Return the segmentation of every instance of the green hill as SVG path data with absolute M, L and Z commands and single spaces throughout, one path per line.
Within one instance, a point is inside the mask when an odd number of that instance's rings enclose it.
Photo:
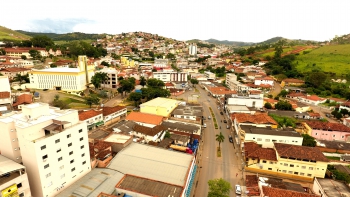
M 13 30 L 7 28 L 2 26 L 0 26 L 0 41 L 7 40 L 27 40 L 31 38 L 30 36 L 23 34 Z
M 48 33 L 29 32 L 20 30 L 16 30 L 19 32 L 33 37 L 37 35 L 44 35 L 50 38 L 54 41 L 64 41 L 83 40 L 94 40 L 98 39 L 103 38 L 107 35 L 105 34 L 89 34 L 78 32 L 68 33 L 64 34 Z
M 323 46 L 313 50 L 306 52 L 300 53 L 295 61 L 297 68 L 300 72 L 306 72 L 314 70 L 321 70 L 325 72 L 337 74 L 339 76 L 343 74 L 350 74 L 350 43 L 345 45 L 329 45 Z

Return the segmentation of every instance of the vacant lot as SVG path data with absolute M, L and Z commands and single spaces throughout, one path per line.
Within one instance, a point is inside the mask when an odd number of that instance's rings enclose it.
M 331 72 L 336 73 L 339 77 L 343 74 L 350 74 L 350 45 L 332 45 L 330 46 L 323 46 L 313 50 L 306 54 L 300 53 L 295 62 L 298 70 L 302 72 L 306 72 L 311 71 L 316 69 L 321 70 L 325 72 Z

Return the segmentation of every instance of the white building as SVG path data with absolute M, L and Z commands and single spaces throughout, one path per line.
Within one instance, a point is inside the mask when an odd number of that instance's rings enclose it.
M 117 79 L 118 71 L 114 68 L 107 68 L 107 67 L 100 70 L 96 71 L 96 73 L 106 73 L 109 79 L 106 81 L 104 82 L 106 83 L 101 83 L 101 86 L 105 88 L 117 88 L 117 81 L 118 83 Z
M 9 78 L 6 76 L 0 76 L 0 105 L 5 104 L 10 104 L 12 103 L 11 94 L 11 89 L 9 81 Z
M 87 85 L 91 82 L 91 78 L 94 74 L 94 66 L 87 64 L 87 56 L 78 56 L 78 68 L 52 68 L 44 69 L 40 70 L 34 69 L 29 73 L 30 85 L 31 88 L 40 89 L 50 89 L 61 90 L 69 92 L 79 92 L 85 90 Z
M 245 135 L 244 142 L 248 142 L 253 141 L 260 145 L 264 148 L 273 148 L 274 146 L 274 142 L 282 143 L 286 144 L 297 145 L 302 146 L 303 138 L 298 132 L 294 131 L 294 129 L 290 130 L 275 129 L 258 127 L 246 125 L 242 125 L 240 126 L 241 130 L 241 134 Z
M 209 71 L 205 71 L 204 74 L 207 79 L 215 79 L 216 77 L 215 73 L 213 73 Z
M 226 95 L 225 97 L 226 101 L 226 105 L 243 105 L 249 107 L 254 107 L 258 109 L 262 108 L 263 106 L 263 94 L 247 94 L 237 93 L 239 94 Z
M 15 162 L 10 159 L 0 155 L 0 188 L 1 196 L 4 197 L 8 196 L 8 197 L 12 196 L 29 197 L 32 197 L 30 189 L 26 170 L 24 166 Z
M 273 78 L 269 77 L 263 77 L 261 78 L 255 78 L 254 83 L 256 85 L 269 85 L 274 86 L 274 82 Z
M 86 122 L 87 128 L 89 130 L 91 130 L 104 124 L 102 110 L 97 110 L 91 109 L 89 110 L 79 111 L 79 120 L 82 121 Z
M 78 111 L 74 110 L 61 110 L 58 108 L 54 108 L 45 103 L 34 103 L 22 106 L 22 112 L 14 112 L 0 116 L 0 133 L 2 137 L 0 139 L 0 150 L 3 155 L 19 163 L 23 162 L 27 170 L 32 196 L 55 196 L 61 189 L 70 185 L 90 171 L 90 161 L 88 140 L 86 122 L 79 122 Z
M 197 46 L 194 44 L 190 44 L 189 47 L 189 55 L 193 55 L 193 56 L 197 54 Z
M 237 76 L 235 74 L 231 73 L 227 73 L 226 76 L 226 82 L 225 80 L 227 87 L 229 87 L 230 90 L 234 90 L 235 88 L 234 83 L 237 82 Z
M 187 79 L 188 74 L 185 72 L 180 72 L 171 71 L 167 72 L 153 72 L 153 78 L 155 78 L 164 82 L 174 82 L 178 81 L 181 82 L 185 82 L 189 79 Z

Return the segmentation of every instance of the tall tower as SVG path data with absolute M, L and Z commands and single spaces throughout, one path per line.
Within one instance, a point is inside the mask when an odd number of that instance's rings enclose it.
M 78 67 L 80 71 L 84 71 L 85 73 L 86 84 L 90 83 L 89 82 L 87 62 L 87 57 L 85 56 L 78 56 Z
M 197 53 L 197 46 L 194 44 L 190 44 L 189 47 L 189 55 L 196 55 Z

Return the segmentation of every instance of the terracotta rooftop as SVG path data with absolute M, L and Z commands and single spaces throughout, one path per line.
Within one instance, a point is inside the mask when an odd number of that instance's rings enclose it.
M 327 100 L 324 98 L 319 97 L 316 95 L 313 95 L 309 96 L 302 96 L 302 98 L 303 98 L 314 101 L 318 101 Z
M 150 114 L 138 112 L 131 112 L 126 118 L 126 120 L 130 120 L 132 121 L 146 123 L 156 125 L 160 125 L 162 123 L 163 119 L 163 117 L 161 116 Z
M 79 120 L 81 121 L 86 120 L 99 115 L 102 114 L 102 111 L 98 111 L 93 109 L 86 111 L 79 111 Z
M 319 197 L 319 195 L 311 194 L 304 192 L 300 192 L 289 190 L 282 189 L 270 187 L 264 186 L 262 186 L 262 191 L 263 195 L 261 196 L 276 197 Z
M 274 79 L 270 77 L 266 76 L 267 77 L 263 77 L 259 78 L 261 77 L 255 78 L 255 80 L 263 80 L 274 81 Z
M 113 107 L 104 107 L 102 108 L 103 114 L 103 116 L 107 116 L 121 110 L 126 109 L 126 107 L 124 106 L 117 106 Z
M 5 92 L 0 92 L 0 99 L 9 98 L 10 98 L 10 92 L 4 91 Z
M 272 161 L 277 161 L 276 151 L 274 149 L 270 148 L 263 148 L 255 142 L 245 142 L 244 145 L 245 152 L 245 156 L 248 158 L 253 158 L 264 159 Z
M 23 68 L 18 68 L 12 67 L 10 68 L 4 68 L 0 70 L 0 72 L 19 72 L 28 71 L 31 69 Z
M 280 143 L 274 143 L 274 146 L 277 152 L 280 157 L 292 158 L 296 159 L 305 160 L 320 161 L 327 162 L 329 161 L 323 154 L 320 150 L 314 147 L 310 147 L 293 145 Z
M 290 93 L 286 96 L 293 97 L 302 97 L 307 95 L 304 94 L 299 92 L 297 93 L 291 92 L 293 93 Z
M 95 152 L 99 152 L 108 148 L 111 146 L 111 143 L 102 141 L 103 140 L 99 140 L 93 144 Z
M 299 79 L 289 78 L 282 80 L 283 81 L 286 83 L 304 83 L 304 81 Z
M 248 191 L 247 195 L 250 196 L 259 196 L 260 194 L 260 192 L 258 182 L 258 176 L 256 175 L 246 175 L 246 190 Z
M 15 104 L 14 102 L 12 106 L 14 107 L 22 104 L 28 104 L 32 103 L 32 95 L 30 94 L 23 94 L 19 96 L 18 96 Z
M 152 128 L 139 125 L 140 124 L 135 124 L 134 128 L 133 129 L 134 131 L 142 133 L 149 136 L 154 136 L 160 132 L 166 129 L 164 128 L 166 127 L 164 127 L 160 125 L 158 125 Z
M 311 128 L 317 130 L 333 131 L 337 131 L 350 132 L 350 128 L 340 123 L 323 122 L 317 121 L 307 121 L 306 124 Z
M 208 88 L 211 93 L 216 95 L 225 94 L 235 94 L 238 92 L 231 90 L 230 90 L 224 87 L 212 87 Z
M 238 123 L 246 123 L 263 124 L 270 124 L 277 125 L 278 123 L 273 119 L 265 113 L 257 114 L 254 115 L 248 114 L 239 113 L 235 114 L 236 113 L 232 114 L 231 115 L 232 120 L 237 119 Z

